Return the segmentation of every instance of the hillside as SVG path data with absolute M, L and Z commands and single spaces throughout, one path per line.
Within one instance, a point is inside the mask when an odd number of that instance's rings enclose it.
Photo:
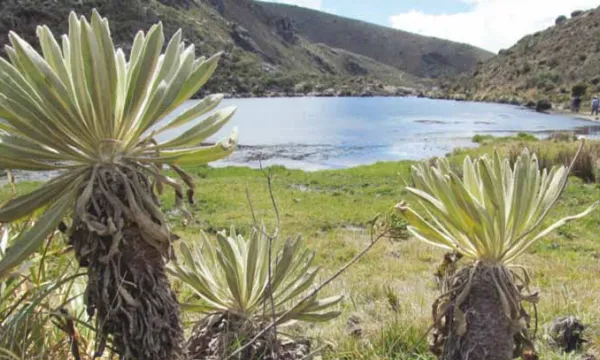
M 370 58 L 344 50 L 312 42 L 299 34 L 289 18 L 276 16 L 266 10 L 262 5 L 251 0 L 211 0 L 219 5 L 215 7 L 231 27 L 231 36 L 237 46 L 259 57 L 263 64 L 263 69 L 268 75 L 265 80 L 269 83 L 277 83 L 278 87 L 289 88 L 292 84 L 311 90 L 315 87 L 331 86 L 338 90 L 360 81 L 377 85 L 381 83 L 411 87 L 419 87 L 422 82 L 414 76 Z M 278 74 L 282 74 L 283 78 L 277 79 Z M 319 79 L 329 79 L 324 82 Z
M 151 24 L 162 20 L 168 37 L 181 26 L 186 41 L 195 44 L 198 53 L 209 55 L 218 51 L 224 52 L 218 71 L 205 88 L 204 92 L 223 92 L 235 96 L 259 96 L 292 95 L 300 93 L 331 96 L 340 95 L 399 95 L 416 92 L 431 81 L 423 78 L 467 70 L 476 62 L 474 52 L 481 55 L 479 51 L 464 51 L 464 45 L 416 36 L 352 20 L 342 19 L 349 24 L 344 34 L 336 27 L 330 27 L 329 23 L 340 18 L 311 11 L 316 23 L 323 22 L 323 27 L 334 36 L 356 38 L 356 44 L 342 41 L 338 43 L 316 40 L 306 31 L 306 23 L 286 15 L 276 13 L 273 7 L 251 0 L 66 0 L 56 1 L 34 0 L 0 0 L 0 45 L 6 44 L 8 31 L 13 30 L 35 44 L 35 29 L 38 24 L 48 24 L 55 34 L 63 34 L 69 25 L 65 20 L 71 10 L 88 16 L 94 7 L 110 20 L 115 42 L 126 50 L 130 48 L 132 39 L 138 29 L 148 29 Z M 371 38 L 403 38 L 387 45 L 383 41 L 376 45 L 384 48 L 393 47 L 396 54 L 411 54 L 399 56 L 394 60 L 391 55 L 379 56 L 370 49 L 375 43 L 363 41 L 367 35 Z M 427 54 L 415 55 L 414 47 L 427 49 Z M 410 59 L 415 56 L 420 56 L 419 65 Z M 431 44 L 439 44 L 436 51 Z M 364 42 L 365 50 L 360 50 Z
M 546 99 L 557 105 L 567 106 L 571 98 L 572 86 L 582 83 L 587 87 L 587 97 L 600 90 L 600 8 L 591 10 L 574 12 L 570 18 L 557 19 L 557 24 L 545 30 L 526 36 L 509 49 L 501 50 L 497 56 L 480 65 L 472 72 L 457 79 L 448 80 L 442 87 L 445 94 L 451 96 L 464 96 L 478 100 L 524 103 Z
M 410 33 L 313 10 L 291 5 L 261 2 L 262 6 L 273 15 L 283 18 L 289 18 L 300 35 L 316 43 L 322 43 L 337 48 L 342 48 L 352 52 L 366 56 L 419 77 L 426 78 L 434 78 L 450 75 L 455 75 L 473 69 L 478 62 L 491 58 L 493 54 L 473 46 Z

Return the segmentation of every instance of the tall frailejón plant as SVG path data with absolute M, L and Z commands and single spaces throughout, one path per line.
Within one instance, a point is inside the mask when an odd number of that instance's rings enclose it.
M 232 108 L 216 111 L 197 123 L 193 121 L 215 109 L 222 97 L 218 95 L 208 97 L 168 120 L 161 121 L 197 92 L 215 70 L 219 57 L 196 58 L 194 45 L 184 46 L 180 30 L 168 42 L 163 53 L 164 38 L 162 24 L 154 25 L 147 33 L 139 32 L 135 38 L 129 58 L 121 49 L 115 49 L 107 21 L 94 12 L 90 22 L 71 13 L 69 20 L 69 33 L 63 36 L 60 45 L 46 26 L 39 27 L 38 32 L 42 53 L 38 53 L 15 33 L 9 35 L 11 46 L 5 46 L 9 61 L 0 58 L 0 119 L 0 127 L 5 133 L 0 136 L 0 168 L 36 171 L 61 170 L 60 174 L 33 192 L 14 199 L 0 208 L 0 222 L 10 222 L 29 215 L 41 208 L 47 209 L 32 228 L 17 239 L 0 263 L 0 278 L 39 248 L 47 234 L 55 229 L 65 218 L 70 217 L 69 238 L 79 263 L 89 271 L 86 297 L 88 313 L 96 316 L 100 339 L 97 352 L 102 353 L 108 336 L 112 336 L 112 345 L 122 359 L 153 360 L 177 359 L 184 355 L 178 304 L 169 284 L 165 268 L 175 237 L 170 231 L 154 194 L 165 185 L 175 187 L 178 204 L 183 200 L 182 186 L 162 173 L 163 166 L 171 167 L 189 187 L 188 196 L 192 198 L 193 179 L 181 170 L 180 166 L 205 163 L 228 156 L 235 146 L 235 136 L 212 146 L 199 146 L 203 141 L 222 127 L 235 112 Z M 156 134 L 188 124 L 180 135 L 163 142 L 155 141 Z
M 512 167 L 507 159 L 501 159 L 497 152 L 492 158 L 486 155 L 473 161 L 468 156 L 464 161 L 462 178 L 454 172 L 446 159 L 439 160 L 434 168 L 424 163 L 412 168 L 413 187 L 407 187 L 411 208 L 403 202 L 396 207 L 409 223 L 408 231 L 418 239 L 445 249 L 457 252 L 470 262 L 467 266 L 447 278 L 443 287 L 443 293 L 434 306 L 434 324 L 437 329 L 433 347 L 444 360 L 507 360 L 513 358 L 513 352 L 527 345 L 527 314 L 522 305 L 522 301 L 535 301 L 538 294 L 528 294 L 528 275 L 522 267 L 515 267 L 514 262 L 534 243 L 567 222 L 588 215 L 598 204 L 593 205 L 582 213 L 564 218 L 546 227 L 544 221 L 566 187 L 569 169 L 563 166 L 540 170 L 537 157 L 524 150 Z M 515 338 L 524 340 L 515 343 Z

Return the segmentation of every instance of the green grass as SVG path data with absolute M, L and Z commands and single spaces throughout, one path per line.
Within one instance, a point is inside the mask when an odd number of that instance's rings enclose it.
M 274 182 L 274 193 L 280 212 L 282 232 L 291 235 L 301 232 L 308 236 L 317 235 L 334 230 L 352 227 L 363 228 L 376 214 L 391 211 L 396 202 L 400 200 L 402 191 L 402 177 L 409 173 L 410 162 L 402 163 L 383 163 L 346 170 L 307 172 L 276 167 L 270 168 Z M 246 229 L 252 225 L 252 218 L 247 196 L 248 191 L 257 217 L 264 220 L 267 225 L 274 225 L 274 217 L 265 177 L 261 171 L 245 168 L 202 168 L 187 170 L 197 178 L 196 199 L 197 204 L 192 206 L 197 223 L 189 225 L 186 231 L 204 229 L 210 231 L 216 231 L 233 225 L 237 228 Z M 166 194 L 163 201 L 165 210 L 169 209 L 173 202 L 172 194 Z
M 433 274 L 444 252 L 411 239 L 405 241 L 381 241 L 358 263 L 325 289 L 326 294 L 344 294 L 346 298 L 341 306 L 342 316 L 332 322 L 308 326 L 294 326 L 293 332 L 312 337 L 315 347 L 324 347 L 324 359 L 364 360 L 433 359 L 427 349 L 427 340 L 418 342 L 429 328 L 431 305 L 438 295 Z M 303 234 L 307 245 L 317 252 L 316 263 L 323 266 L 320 281 L 347 262 L 369 243 L 368 223 L 377 213 L 389 213 L 395 204 L 403 199 L 403 190 L 412 162 L 377 163 L 343 170 L 307 172 L 276 167 L 270 169 L 273 175 L 273 189 L 280 213 L 282 237 Z M 585 350 L 597 356 L 600 352 L 600 307 L 597 302 L 600 291 L 600 244 L 597 233 L 600 226 L 600 212 L 596 211 L 585 219 L 572 223 L 533 246 L 520 262 L 530 271 L 534 288 L 540 290 L 538 344 L 541 359 L 578 359 L 582 353 L 565 356 L 546 346 L 543 340 L 544 328 L 555 316 L 576 315 L 589 326 L 585 333 L 589 343 Z M 177 233 L 186 241 L 192 243 L 199 240 L 198 232 L 202 229 L 212 232 L 233 226 L 243 231 L 252 227 L 252 217 L 246 193 L 250 194 L 256 217 L 271 229 L 276 222 L 268 193 L 267 182 L 260 170 L 244 168 L 202 168 L 187 169 L 197 178 L 196 205 L 190 206 L 196 220 L 184 227 L 178 215 L 171 215 Z M 594 200 L 600 199 L 600 185 L 571 178 L 568 188 L 547 222 L 582 210 Z M 487 141 L 477 149 L 458 149 L 450 156 L 452 164 L 459 164 L 466 155 L 474 156 L 498 147 L 504 154 L 527 145 L 545 151 L 556 148 L 557 144 L 549 141 L 504 140 L 500 141 Z M 170 211 L 174 195 L 167 193 L 162 196 L 165 211 Z M 361 330 L 360 336 L 352 335 L 348 320 L 354 321 Z M 32 183 L 18 184 L 19 193 L 26 192 L 38 185 Z M 0 188 L 0 200 L 10 196 L 9 187 Z
M 487 135 L 477 134 L 472 137 L 472 141 L 479 144 L 488 143 L 494 143 L 510 141 L 518 140 L 523 141 L 535 141 L 539 140 L 533 135 L 528 133 L 519 132 L 516 136 L 499 137 L 495 137 L 491 135 Z

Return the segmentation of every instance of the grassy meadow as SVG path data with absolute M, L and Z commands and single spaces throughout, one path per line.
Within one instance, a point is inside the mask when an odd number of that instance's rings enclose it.
M 313 340 L 313 349 L 322 349 L 322 359 L 368 360 L 434 359 L 428 352 L 428 338 L 423 339 L 431 322 L 431 306 L 438 294 L 433 274 L 443 255 L 442 251 L 412 239 L 381 239 L 367 255 L 324 290 L 326 294 L 343 294 L 342 316 L 328 323 L 306 326 L 299 323 L 286 330 L 293 334 L 307 335 Z M 273 191 L 280 217 L 281 237 L 302 235 L 306 245 L 317 252 L 316 263 L 323 267 L 319 280 L 324 279 L 359 253 L 370 241 L 369 222 L 378 214 L 388 214 L 403 197 L 403 187 L 408 178 L 412 161 L 381 163 L 341 170 L 307 172 L 272 166 Z M 600 210 L 588 217 L 568 225 L 534 245 L 521 260 L 532 276 L 533 288 L 540 291 L 540 301 L 537 308 L 539 318 L 536 343 L 541 359 L 580 359 L 586 354 L 600 355 L 600 242 L 597 235 L 600 224 Z M 234 226 L 240 233 L 246 233 L 253 225 L 252 208 L 258 220 L 272 230 L 277 223 L 264 173 L 255 168 L 188 168 L 196 180 L 196 204 L 189 207 L 195 220 L 188 222 L 171 209 L 174 201 L 172 192 L 162 195 L 163 206 L 182 241 L 192 244 L 200 239 L 200 230 L 211 233 Z M 577 143 L 554 140 L 537 141 L 522 137 L 501 139 L 479 138 L 480 148 L 465 150 L 459 149 L 450 154 L 451 163 L 459 165 L 467 154 L 473 156 L 498 149 L 511 157 L 524 146 L 540 152 L 543 165 L 561 161 L 576 148 Z M 581 352 L 562 355 L 545 344 L 545 327 L 555 316 L 576 315 L 588 326 L 584 335 L 589 342 Z M 600 198 L 600 185 L 591 179 L 572 177 L 565 193 L 547 223 L 565 215 L 581 211 L 592 202 Z M 36 187 L 37 183 L 18 183 L 17 192 L 24 193 Z M 12 196 L 10 186 L 0 187 L 0 202 Z M 179 284 L 174 284 L 182 301 L 190 294 Z M 584 152 L 591 160 L 578 166 L 595 166 L 596 157 Z M 586 149 L 596 151 L 600 145 L 592 142 L 586 145 Z

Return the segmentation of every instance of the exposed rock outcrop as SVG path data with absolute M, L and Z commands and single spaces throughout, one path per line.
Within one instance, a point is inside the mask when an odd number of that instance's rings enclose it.
M 368 70 L 364 68 L 359 64 L 355 61 L 350 58 L 345 60 L 344 66 L 345 68 L 350 74 L 363 76 L 367 74 L 368 74 Z
M 233 23 L 231 30 L 231 36 L 235 43 L 241 48 L 248 51 L 265 56 L 265 54 L 255 41 L 253 40 L 249 31 L 240 25 Z
M 277 34 L 286 42 L 291 44 L 295 44 L 298 40 L 293 23 L 290 18 L 280 18 L 274 21 L 274 26 Z

